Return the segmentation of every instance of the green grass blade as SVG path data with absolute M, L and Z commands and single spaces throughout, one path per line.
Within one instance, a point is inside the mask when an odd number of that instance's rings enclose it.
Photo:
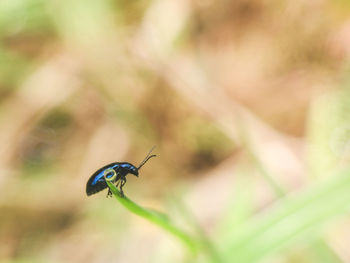
M 312 237 L 312 231 L 319 232 L 324 224 L 350 209 L 350 171 L 348 170 L 333 175 L 330 179 L 303 192 L 289 198 L 285 201 L 274 207 L 262 215 L 256 217 L 251 221 L 241 227 L 236 233 L 236 238 L 226 247 L 225 252 L 226 258 L 236 262 L 258 262 L 266 256 L 278 251 L 295 240 L 299 240 L 303 237 Z
M 314 262 L 331 263 L 341 263 L 343 262 L 339 257 L 325 241 L 325 240 L 319 238 L 319 239 L 315 241 L 312 243 L 313 253 Z
M 196 236 L 201 245 L 201 248 L 206 255 L 207 255 L 211 262 L 215 263 L 219 263 L 223 262 L 216 246 L 212 241 L 207 235 L 200 225 L 195 217 L 195 216 L 188 208 L 181 198 L 178 197 L 173 200 L 176 207 L 180 213 L 185 219 L 188 224 L 193 227 L 192 228 L 196 232 Z
M 156 211 L 144 208 L 135 203 L 125 196 L 123 197 L 120 196 L 120 193 L 115 185 L 106 180 L 107 183 L 115 198 L 127 209 L 131 212 L 157 225 L 173 235 L 183 242 L 193 253 L 198 253 L 199 245 L 196 239 L 195 239 L 185 232 L 173 224 L 166 215 Z

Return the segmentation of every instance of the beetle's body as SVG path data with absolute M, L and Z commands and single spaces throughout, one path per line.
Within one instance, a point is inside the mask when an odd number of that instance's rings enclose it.
M 127 174 L 132 174 L 138 177 L 140 168 L 151 158 L 157 155 L 150 155 L 150 154 L 154 147 L 153 147 L 146 157 L 137 168 L 135 166 L 127 162 L 114 162 L 104 166 L 96 171 L 89 179 L 86 186 L 86 194 L 89 196 L 93 194 L 97 193 L 103 190 L 108 187 L 106 180 L 116 184 L 117 187 L 120 182 L 120 192 L 121 196 L 124 196 L 122 189 L 126 182 L 126 178 Z M 107 197 L 112 195 L 112 194 L 109 188 Z
M 133 165 L 129 163 L 125 162 L 115 162 L 107 165 L 106 165 L 95 172 L 90 178 L 87 183 L 86 190 L 87 195 L 89 196 L 96 193 L 101 191 L 108 187 L 104 177 L 106 175 L 104 174 L 107 169 L 112 169 L 116 172 L 116 176 L 112 183 L 116 183 L 120 180 L 123 181 L 121 182 L 126 181 L 125 176 L 130 173 L 136 175 L 134 176 L 138 176 L 138 169 Z M 108 174 L 106 176 L 108 179 Z

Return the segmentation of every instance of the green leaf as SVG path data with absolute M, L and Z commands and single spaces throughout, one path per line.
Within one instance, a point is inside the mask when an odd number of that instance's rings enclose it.
M 296 195 L 289 197 L 272 208 L 267 210 L 263 215 L 255 216 L 253 220 L 240 227 L 236 234 L 236 238 L 229 243 L 224 251 L 226 258 L 230 258 L 236 262 L 257 262 L 261 260 L 265 257 L 279 251 L 291 243 L 306 237 L 310 238 L 315 234 L 320 232 L 325 223 L 348 211 L 350 207 L 350 170 L 346 170 L 335 174 L 325 181 Z
M 115 198 L 127 209 L 131 212 L 157 225 L 173 235 L 183 242 L 190 250 L 194 253 L 198 252 L 199 244 L 196 239 L 195 239 L 185 232 L 176 226 L 169 220 L 168 216 L 162 213 L 152 210 L 144 208 L 132 201 L 128 198 L 126 196 L 122 197 L 116 186 L 106 180 L 107 183 Z

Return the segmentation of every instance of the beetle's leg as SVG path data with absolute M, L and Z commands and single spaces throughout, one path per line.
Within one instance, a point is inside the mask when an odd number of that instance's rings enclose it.
M 126 178 L 124 176 L 122 179 L 121 177 L 120 191 L 120 192 L 121 197 L 124 197 L 124 194 L 123 189 L 122 189 L 126 182 Z
M 112 197 L 112 193 L 110 189 L 108 187 L 108 192 L 106 197 L 109 198 L 107 197 Z
M 115 184 L 116 187 L 118 187 L 120 182 L 120 180 L 118 180 Z

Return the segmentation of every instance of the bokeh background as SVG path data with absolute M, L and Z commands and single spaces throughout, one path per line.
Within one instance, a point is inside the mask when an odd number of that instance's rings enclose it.
M 348 63 L 350 52 L 350 2 L 345 0 L 274 1 L 270 0 L 68 0 L 0 0 L 0 262 L 92 262 L 284 262 L 350 262 L 350 169 L 350 79 Z M 137 165 L 154 144 L 157 156 L 143 167 L 138 178 L 129 175 L 125 190 L 127 196 L 140 205 L 166 213 L 176 225 L 206 242 L 197 253 L 191 253 L 180 241 L 149 222 L 132 214 L 113 198 L 105 199 L 106 191 L 87 198 L 85 191 L 86 182 L 93 172 L 105 164 L 115 161 L 127 161 Z

